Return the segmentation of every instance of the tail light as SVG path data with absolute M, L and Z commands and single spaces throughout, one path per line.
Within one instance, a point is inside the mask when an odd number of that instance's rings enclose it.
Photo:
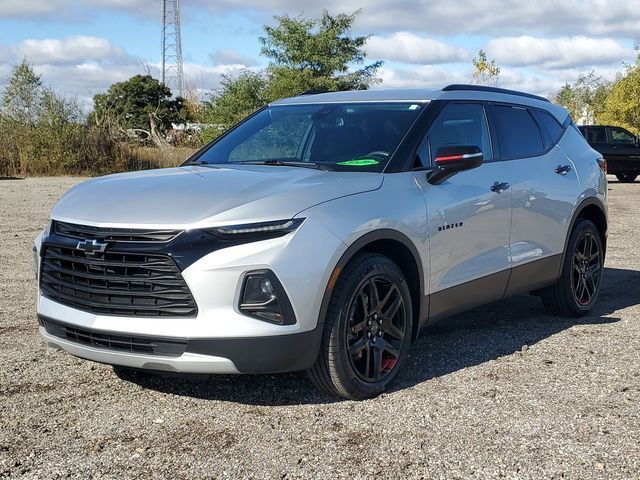
M 607 161 L 603 158 L 599 158 L 598 157 L 597 162 L 601 170 L 606 174 L 607 174 Z

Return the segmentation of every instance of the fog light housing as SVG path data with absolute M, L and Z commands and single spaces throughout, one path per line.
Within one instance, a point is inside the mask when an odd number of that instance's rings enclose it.
M 296 322 L 292 307 L 284 289 L 274 273 L 270 270 L 260 270 L 247 273 L 244 279 L 240 300 L 239 310 L 244 314 L 267 322 L 282 325 L 286 325 L 295 324 Z

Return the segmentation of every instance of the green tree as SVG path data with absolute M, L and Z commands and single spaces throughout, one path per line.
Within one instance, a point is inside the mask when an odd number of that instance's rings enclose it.
M 632 131 L 636 134 L 640 134 L 640 53 L 639 51 L 635 65 L 628 65 L 625 74 L 618 78 L 611 88 L 611 92 L 607 97 L 604 103 L 604 108 L 599 118 L 601 122 L 620 126 L 628 129 Z
M 567 83 L 555 94 L 555 102 L 567 108 L 575 121 L 587 124 L 599 122 L 603 112 L 606 99 L 611 90 L 611 83 L 598 76 L 592 71 L 586 74 L 581 74 L 575 82 L 571 84 Z
M 271 60 L 265 72 L 245 70 L 234 76 L 223 76 L 221 88 L 212 94 L 199 116 L 200 121 L 209 125 L 203 136 L 204 141 L 210 139 L 267 103 L 279 98 L 294 96 L 309 90 L 335 91 L 368 88 L 379 81 L 376 75 L 382 62 L 378 61 L 364 66 L 366 55 L 364 49 L 368 36 L 351 36 L 349 32 L 359 12 L 350 15 L 342 14 L 333 17 L 325 11 L 319 19 L 292 18 L 286 15 L 275 18 L 276 26 L 264 26 L 265 36 L 260 38 L 263 55 Z M 354 65 L 362 66 L 352 71 Z
M 184 100 L 179 97 L 174 99 L 170 89 L 149 75 L 137 75 L 126 81 L 113 84 L 106 93 L 94 95 L 94 110 L 91 115 L 90 121 L 113 132 L 127 133 L 127 131 L 138 133 L 151 140 L 159 147 L 164 148 L 169 146 L 165 136 L 172 123 L 182 123 L 189 120 L 189 112 L 184 106 Z
M 323 90 L 332 91 L 365 89 L 380 81 L 376 75 L 383 62 L 379 61 L 364 66 L 366 55 L 364 48 L 369 36 L 351 36 L 350 31 L 356 18 L 360 14 L 359 10 L 350 15 L 344 14 L 332 16 L 325 10 L 318 19 L 293 18 L 287 15 L 275 16 L 276 26 L 264 26 L 265 36 L 260 37 L 261 53 L 271 60 L 267 72 L 269 79 L 269 97 L 278 98 L 295 95 L 308 90 Z M 355 70 L 350 70 L 354 65 L 363 66 Z
M 489 61 L 484 50 L 480 49 L 478 52 L 478 56 L 472 59 L 472 63 L 474 67 L 473 78 L 473 83 L 480 85 L 488 85 L 495 86 L 497 85 L 500 73 L 500 68 L 495 63 L 495 58 Z
M 5 119 L 18 122 L 24 124 L 34 124 L 38 120 L 45 89 L 42 83 L 40 75 L 36 74 L 31 66 L 25 58 L 20 64 L 14 66 L 11 71 L 8 83 L 4 91 L 2 99 L 2 114 Z
M 269 100 L 267 94 L 268 82 L 263 74 L 249 70 L 244 70 L 235 76 L 223 75 L 220 89 L 210 95 L 210 99 L 205 105 L 199 117 L 201 122 L 208 125 L 202 135 L 202 140 L 207 141 L 215 137 L 223 131 L 266 104 Z

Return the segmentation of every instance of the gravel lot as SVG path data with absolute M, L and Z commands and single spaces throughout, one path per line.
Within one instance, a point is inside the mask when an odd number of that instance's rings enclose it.
M 640 183 L 622 185 L 610 178 L 610 236 L 603 288 L 599 304 L 592 315 L 573 322 L 545 315 L 538 298 L 517 297 L 456 316 L 445 328 L 425 333 L 413 347 L 400 381 L 386 394 L 366 402 L 335 401 L 315 391 L 302 374 L 189 378 L 142 376 L 120 379 L 110 367 L 81 360 L 41 345 L 36 328 L 31 244 L 56 199 L 78 179 L 0 180 L 0 477 L 51 478 L 309 478 L 313 477 L 470 478 L 601 478 L 640 479 Z

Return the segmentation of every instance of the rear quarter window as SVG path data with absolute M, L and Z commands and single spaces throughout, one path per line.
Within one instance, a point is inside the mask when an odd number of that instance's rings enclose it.
M 540 126 L 543 135 L 545 139 L 545 143 L 548 148 L 556 144 L 562 136 L 564 132 L 563 128 L 553 115 L 540 110 L 531 110 L 531 112 L 538 122 Z
M 493 116 L 500 145 L 501 155 L 503 159 L 510 159 L 521 158 L 540 155 L 545 151 L 542 135 L 538 126 L 527 109 L 523 107 L 511 106 L 493 105 Z

